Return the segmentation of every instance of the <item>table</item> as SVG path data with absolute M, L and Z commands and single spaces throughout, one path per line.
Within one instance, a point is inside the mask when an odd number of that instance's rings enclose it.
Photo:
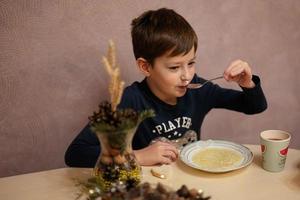
M 148 181 L 152 183 L 161 182 L 177 190 L 182 184 L 186 184 L 189 188 L 203 189 L 205 196 L 209 195 L 212 196 L 212 200 L 266 200 L 270 199 L 275 200 L 300 200 L 300 150 L 293 149 L 289 149 L 286 165 L 284 171 L 278 173 L 274 173 L 263 170 L 260 163 L 261 159 L 260 146 L 256 145 L 245 145 L 254 153 L 254 159 L 251 165 L 243 169 L 227 173 L 219 174 L 206 173 L 199 170 L 194 169 L 187 166 L 179 160 L 171 165 L 158 167 L 143 167 L 143 180 Z M 0 178 L 0 200 L 12 200 L 16 199 L 29 200 L 38 200 L 42 199 L 61 200 L 75 199 L 78 189 L 75 185 L 74 178 L 81 180 L 89 178 L 93 169 L 81 168 L 64 168 L 21 175 L 9 177 Z M 159 179 L 151 175 L 150 170 L 152 168 L 162 169 L 167 171 L 167 179 Z

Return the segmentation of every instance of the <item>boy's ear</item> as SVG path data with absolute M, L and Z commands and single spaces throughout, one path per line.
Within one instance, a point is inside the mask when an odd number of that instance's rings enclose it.
M 141 57 L 136 60 L 139 70 L 146 76 L 150 76 L 150 70 L 151 66 L 149 62 L 148 64 L 148 61 L 145 59 Z

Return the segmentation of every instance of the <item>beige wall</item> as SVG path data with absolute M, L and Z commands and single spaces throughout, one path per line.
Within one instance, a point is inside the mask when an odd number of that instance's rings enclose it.
M 74 137 L 87 122 L 87 117 L 97 108 L 97 104 L 108 96 L 107 87 L 108 80 L 100 61 L 106 50 L 108 39 L 114 39 L 118 48 L 118 57 L 126 84 L 143 78 L 136 69 L 131 45 L 129 26 L 131 19 L 147 9 L 155 9 L 161 7 L 173 8 L 185 17 L 195 29 L 199 38 L 199 48 L 197 57 L 198 73 L 207 78 L 221 74 L 230 61 L 239 58 L 244 59 L 252 65 L 253 72 L 260 75 L 269 105 L 268 110 L 261 115 L 249 116 L 229 111 L 218 110 L 212 111 L 205 120 L 202 131 L 204 139 L 215 138 L 230 140 L 242 143 L 259 143 L 259 131 L 267 129 L 282 129 L 291 132 L 293 137 L 291 147 L 300 149 L 300 103 L 299 63 L 300 53 L 300 0 L 253 0 L 171 1 L 154 0 L 150 1 L 72 0 L 43 1 L 33 0 L 11 1 L 0 1 L 0 172 L 0 176 L 5 176 L 60 167 L 64 166 L 63 158 L 65 149 Z M 221 85 L 233 87 L 220 80 Z

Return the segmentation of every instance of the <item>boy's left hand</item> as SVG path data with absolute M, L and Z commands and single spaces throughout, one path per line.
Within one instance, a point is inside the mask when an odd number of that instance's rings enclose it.
M 233 81 L 237 83 L 242 87 L 247 88 L 251 88 L 255 87 L 255 83 L 252 80 L 252 74 L 251 69 L 248 63 L 241 60 L 236 60 L 235 62 L 234 60 L 224 72 L 224 79 L 228 81 Z

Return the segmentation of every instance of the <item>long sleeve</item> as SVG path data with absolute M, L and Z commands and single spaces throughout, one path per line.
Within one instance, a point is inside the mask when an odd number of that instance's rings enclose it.
M 267 108 L 267 102 L 261 87 L 260 85 L 260 81 L 259 77 L 254 75 L 252 79 L 255 83 L 255 87 L 250 89 L 246 88 L 242 88 L 243 91 L 232 90 L 230 89 L 225 89 L 215 85 L 213 89 L 211 89 L 208 95 L 211 100 L 210 103 L 210 107 L 213 108 L 223 108 L 236 111 L 245 113 L 246 114 L 254 114 L 262 112 Z
M 95 134 L 90 130 L 90 126 L 86 124 L 86 126 L 78 135 L 72 142 L 68 148 L 65 154 L 65 162 L 68 166 L 73 167 L 94 167 L 98 157 L 100 153 L 100 146 L 99 141 Z

